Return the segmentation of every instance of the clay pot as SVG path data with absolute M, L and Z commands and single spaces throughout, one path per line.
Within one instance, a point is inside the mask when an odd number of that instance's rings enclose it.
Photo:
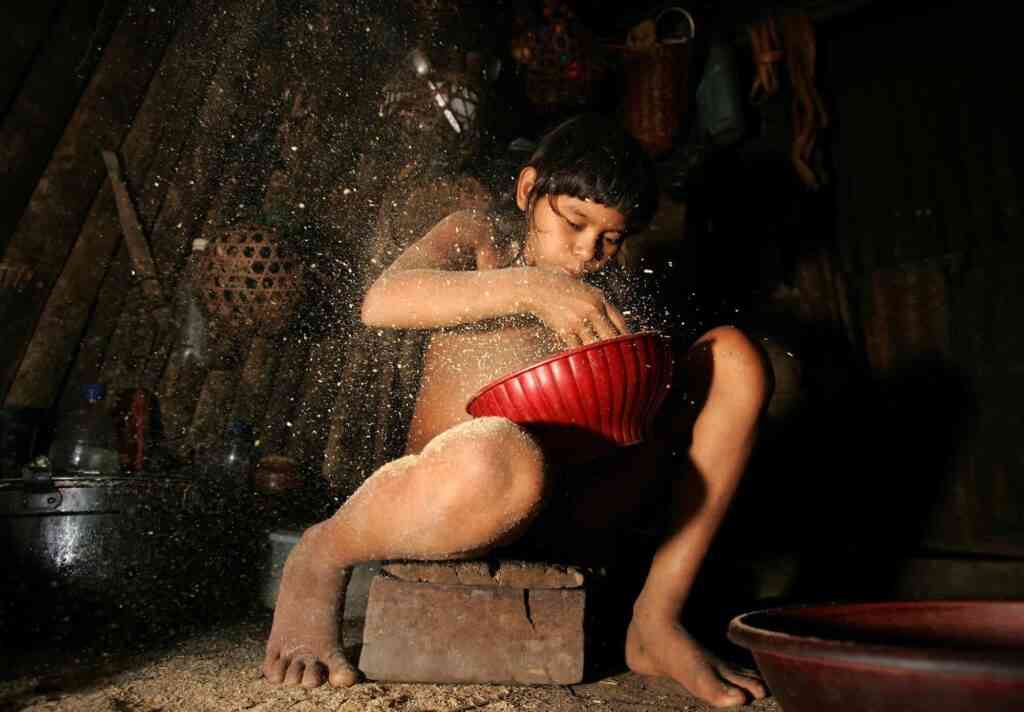
M 832 709 L 847 712 L 989 712 L 1019 710 L 1024 690 L 1024 601 L 923 601 L 919 602 L 887 602 L 784 607 L 748 613 L 734 619 L 729 626 L 729 639 L 751 650 L 769 688 L 787 712 L 819 712 Z
M 252 476 L 253 485 L 256 490 L 265 494 L 275 494 L 290 491 L 297 488 L 302 484 L 296 462 L 289 457 L 276 455 L 267 455 L 260 460 Z

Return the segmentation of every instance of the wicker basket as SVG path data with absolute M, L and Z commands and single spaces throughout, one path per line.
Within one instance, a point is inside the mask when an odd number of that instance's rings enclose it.
M 207 315 L 223 329 L 239 332 L 246 331 L 265 336 L 277 334 L 287 326 L 294 314 L 303 292 L 302 265 L 300 259 L 283 242 L 278 232 L 265 226 L 250 224 L 227 227 L 212 241 L 199 265 L 199 293 Z
M 688 103 L 688 76 L 690 44 L 687 39 L 657 41 L 647 46 L 627 46 L 624 51 L 624 74 L 623 119 L 625 127 L 645 148 L 652 157 L 658 157 L 672 148 L 674 138 L 681 125 Z M 692 37 L 693 31 L 692 17 L 679 8 L 670 8 L 659 15 L 659 19 L 670 11 L 679 11 L 689 20 Z

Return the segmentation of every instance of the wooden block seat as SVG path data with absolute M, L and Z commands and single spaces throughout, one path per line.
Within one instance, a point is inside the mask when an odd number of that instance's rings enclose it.
M 575 567 L 522 561 L 471 561 L 449 562 L 387 562 L 371 581 L 358 668 L 371 680 L 411 682 L 524 684 L 574 684 L 582 681 L 584 658 L 584 616 L 586 597 L 584 570 Z

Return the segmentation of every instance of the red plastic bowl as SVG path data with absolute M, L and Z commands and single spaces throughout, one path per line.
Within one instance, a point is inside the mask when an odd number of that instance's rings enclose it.
M 502 416 L 522 425 L 560 432 L 566 435 L 584 435 L 620 447 L 636 444 L 644 439 L 671 386 L 673 362 L 670 339 L 656 332 L 646 331 L 596 342 L 564 351 L 491 382 L 470 399 L 466 409 L 473 417 Z
M 918 601 L 783 607 L 744 614 L 730 622 L 728 638 L 751 651 L 768 685 L 786 712 L 820 712 L 828 709 L 855 712 L 1006 712 L 1024 710 L 1024 601 Z

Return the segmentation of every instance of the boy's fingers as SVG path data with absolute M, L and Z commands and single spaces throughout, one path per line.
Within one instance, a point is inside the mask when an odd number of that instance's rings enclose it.
M 603 315 L 599 315 L 590 322 L 589 321 L 590 330 L 594 336 L 594 340 L 600 340 L 612 338 L 618 335 L 618 331 L 613 322 Z
M 580 335 L 570 331 L 566 330 L 560 333 L 560 336 L 565 345 L 570 348 L 582 345 L 584 342 Z
M 606 304 L 606 310 L 611 321 L 614 324 L 618 331 L 618 335 L 624 335 L 630 333 L 630 329 L 622 313 L 614 306 L 610 304 Z

